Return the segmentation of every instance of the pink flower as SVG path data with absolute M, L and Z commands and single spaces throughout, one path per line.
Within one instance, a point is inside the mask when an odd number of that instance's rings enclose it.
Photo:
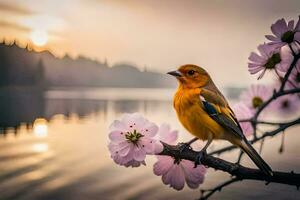
M 176 130 L 171 130 L 170 126 L 167 124 L 166 123 L 162 124 L 159 128 L 158 135 L 157 133 L 158 139 L 159 140 L 160 140 L 166 143 L 171 144 L 175 144 L 178 137 L 178 131 Z
M 252 113 L 253 115 L 259 107 L 267 100 L 272 96 L 272 88 L 268 87 L 264 85 L 251 85 L 249 89 L 241 94 L 241 101 L 249 108 Z
M 162 180 L 164 184 L 169 185 L 173 188 L 177 190 L 180 190 L 184 188 L 185 182 L 186 182 L 189 187 L 194 189 L 198 187 L 201 183 L 203 183 L 205 177 L 206 169 L 203 165 L 198 165 L 195 169 L 194 167 L 194 163 L 190 161 L 186 160 L 175 160 L 174 158 L 167 156 L 157 156 L 158 160 L 154 165 L 154 169 L 153 170 L 155 175 L 160 176 L 162 176 Z
M 300 106 L 300 100 L 298 96 L 296 95 L 284 95 L 286 96 L 282 96 L 275 100 L 274 104 L 274 108 L 275 106 L 277 112 L 281 115 L 286 116 L 294 114 L 299 110 Z
M 169 185 L 175 189 L 178 190 L 184 189 L 185 181 L 190 188 L 197 188 L 204 180 L 204 176 L 206 172 L 205 166 L 199 165 L 194 169 L 194 162 L 186 160 L 182 160 L 178 159 L 176 161 L 173 157 L 167 156 L 157 156 L 158 161 L 154 165 L 154 174 L 158 176 L 162 176 L 162 180 L 164 184 Z M 169 125 L 165 124 L 162 124 L 159 129 L 158 138 L 159 140 L 169 144 L 175 144 L 177 139 L 178 134 L 177 131 L 172 131 Z M 162 149 L 162 145 L 160 148 L 160 153 Z
M 170 126 L 169 125 L 164 123 L 159 128 L 159 129 L 158 133 L 156 137 L 157 141 L 155 149 L 155 153 L 158 154 L 163 150 L 163 146 L 160 141 L 162 141 L 168 144 L 174 145 L 176 142 L 178 135 L 178 131 L 176 130 L 171 130 Z
M 121 120 L 116 120 L 111 124 L 110 129 L 109 137 L 111 141 L 108 146 L 112 158 L 117 164 L 122 165 L 127 167 L 129 166 L 136 167 L 141 165 L 139 164 L 145 164 L 144 159 L 145 161 L 146 154 L 154 154 L 156 141 L 154 138 L 158 131 L 158 127 L 154 124 L 145 119 L 142 115 L 135 113 L 131 114 L 124 114 Z
M 287 72 L 289 68 L 292 63 L 294 58 L 291 50 L 289 46 L 285 46 L 281 48 L 281 54 L 284 59 L 283 59 L 281 63 L 282 63 L 279 67 L 280 72 Z
M 253 115 L 253 113 L 251 111 L 244 103 L 240 102 L 241 103 L 238 103 L 233 106 L 233 110 L 236 116 L 239 121 L 244 120 L 250 119 Z M 253 128 L 250 122 L 240 122 L 240 125 L 242 129 L 244 134 L 246 137 L 252 135 L 253 133 Z
M 300 15 L 297 23 L 295 27 L 294 26 L 294 20 L 289 21 L 288 23 L 283 19 L 278 20 L 271 26 L 271 30 L 274 35 L 266 35 L 266 38 L 272 41 L 267 44 L 273 45 L 277 48 L 279 48 L 287 44 L 290 44 L 296 41 L 300 42 Z
M 290 75 L 286 84 L 287 88 L 291 89 L 296 88 L 300 88 L 300 61 L 298 61 L 295 67 L 292 71 Z
M 289 76 L 285 86 L 285 89 L 289 89 L 300 88 L 300 62 L 299 60 L 296 64 L 296 66 L 294 66 L 290 75 Z M 287 73 L 288 68 L 284 69 L 281 70 L 285 73 L 286 71 Z M 283 73 L 283 75 L 282 78 L 284 75 Z
M 255 73 L 261 72 L 258 78 L 258 79 L 262 78 L 266 71 L 267 70 L 274 70 L 283 69 L 292 62 L 293 56 L 290 54 L 273 47 L 267 44 L 262 44 L 258 46 L 259 55 L 258 53 L 252 52 L 251 53 L 249 57 L 248 70 L 251 74 L 257 74 Z

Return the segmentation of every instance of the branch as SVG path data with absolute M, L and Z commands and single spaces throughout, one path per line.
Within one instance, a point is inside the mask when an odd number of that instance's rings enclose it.
M 201 198 L 198 200 L 207 200 L 210 196 L 214 194 L 215 192 L 220 191 L 225 187 L 233 183 L 242 180 L 236 177 L 234 178 L 233 178 L 217 186 L 212 189 L 208 190 L 203 190 L 201 191 L 202 195 L 201 193 Z
M 243 166 L 239 164 L 232 163 L 219 158 L 214 157 L 206 154 L 202 157 L 201 162 L 203 165 L 219 170 L 226 172 L 242 180 L 246 179 L 249 180 L 255 180 L 266 181 L 267 184 L 271 182 L 297 186 L 297 188 L 300 187 L 300 175 L 293 172 L 288 173 L 275 171 L 273 172 L 273 176 L 268 176 L 266 175 L 258 169 L 248 168 Z M 163 146 L 164 146 L 163 151 L 158 155 L 164 155 L 171 156 L 178 159 L 183 159 L 192 161 L 196 160 L 198 154 L 199 153 L 191 149 L 186 149 L 182 151 L 179 144 L 176 146 L 167 144 L 162 142 Z
M 280 87 L 278 92 L 274 91 L 273 96 L 271 97 L 260 106 L 255 114 L 253 118 L 254 120 L 258 120 L 257 119 L 259 115 L 264 109 L 266 107 L 274 100 L 279 97 L 282 96 L 289 94 L 299 93 L 300 91 L 300 89 L 298 88 L 290 90 L 286 90 L 285 92 L 284 88 L 293 69 L 298 61 L 300 57 L 300 54 L 297 54 L 296 56 L 295 54 L 293 60 L 286 73 L 282 81 L 282 83 Z M 294 50 L 291 48 L 290 46 L 291 50 Z
M 251 118 L 249 119 L 247 119 L 239 120 L 239 123 L 248 122 L 258 124 L 270 125 L 277 126 L 283 125 L 286 123 L 282 122 L 274 122 L 259 120 L 255 120 Z
M 297 118 L 297 119 L 286 123 L 278 124 L 279 126 L 278 128 L 272 131 L 265 132 L 264 134 L 259 137 L 257 137 L 249 141 L 252 145 L 253 144 L 265 138 L 266 137 L 272 137 L 276 135 L 290 127 L 297 124 L 300 124 L 300 118 Z M 236 146 L 232 145 L 231 146 L 225 147 L 217 150 L 210 153 L 209 154 L 209 155 L 213 155 L 217 154 L 218 155 L 227 151 L 229 151 L 237 148 Z
M 287 90 L 283 91 L 275 92 L 274 91 L 273 96 L 272 96 L 259 107 L 254 116 L 252 119 L 254 122 L 258 120 L 257 119 L 259 115 L 265 108 L 266 107 L 274 100 L 275 100 L 279 97 L 290 94 L 293 94 L 300 93 L 300 88 L 296 88 L 294 89 Z
M 294 58 L 288 70 L 283 79 L 282 84 L 279 90 L 280 92 L 284 90 L 285 85 L 293 69 L 297 62 L 300 57 L 300 54 L 295 55 L 295 53 L 294 53 L 292 48 L 290 45 L 290 48 L 293 53 Z

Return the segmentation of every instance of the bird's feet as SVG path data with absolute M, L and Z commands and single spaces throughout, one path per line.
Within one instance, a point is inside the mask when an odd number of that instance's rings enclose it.
M 191 149 L 190 143 L 188 142 L 186 143 L 178 143 L 180 153 L 184 152 L 186 150 Z
M 201 159 L 202 159 L 205 154 L 206 156 L 206 151 L 204 150 L 200 150 L 202 151 L 199 151 L 195 159 L 194 164 L 194 168 L 195 168 L 199 165 L 201 164 Z

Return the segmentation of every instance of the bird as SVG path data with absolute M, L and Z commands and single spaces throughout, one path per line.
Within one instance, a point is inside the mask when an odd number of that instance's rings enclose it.
M 176 111 L 179 120 L 186 130 L 196 137 L 195 138 L 183 146 L 185 148 L 195 141 L 199 139 L 207 141 L 205 145 L 199 153 L 195 161 L 195 166 L 201 163 L 201 159 L 209 146 L 214 140 L 226 140 L 243 150 L 263 173 L 268 176 L 272 176 L 273 174 L 271 167 L 269 166 L 251 145 L 243 133 L 243 131 L 233 111 L 230 107 L 226 99 L 214 83 L 208 72 L 203 68 L 199 66 L 191 64 L 187 64 L 179 67 L 177 70 L 166 73 L 173 76 L 179 81 L 178 87 L 173 100 L 173 106 Z

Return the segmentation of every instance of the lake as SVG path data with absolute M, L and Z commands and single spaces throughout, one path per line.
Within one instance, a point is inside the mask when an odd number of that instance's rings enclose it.
M 0 92 L 0 132 L 0 200 L 7 200 L 34 200 L 38 199 L 49 200 L 59 200 L 66 199 L 70 200 L 107 199 L 195 199 L 200 196 L 200 189 L 193 190 L 186 188 L 182 191 L 176 191 L 163 184 L 159 178 L 152 173 L 152 165 L 155 161 L 154 157 L 147 158 L 147 166 L 132 169 L 118 166 L 111 159 L 107 148 L 108 140 L 108 126 L 113 120 L 119 118 L 124 112 L 137 112 L 141 113 L 150 120 L 158 124 L 165 122 L 181 132 L 179 141 L 188 141 L 191 137 L 183 128 L 178 121 L 172 106 L 172 96 L 175 89 L 117 89 L 111 88 L 71 89 L 57 88 L 46 92 L 18 89 Z M 230 185 L 214 195 L 209 199 L 221 199 L 225 200 L 244 199 L 300 199 L 300 192 L 294 187 L 272 183 L 266 186 L 264 182 L 250 181 L 242 181 Z M 263 147 L 262 157 L 276 170 L 300 172 L 299 133 L 299 127 L 294 127 L 286 131 L 284 152 L 280 154 L 278 150 L 280 146 L 281 137 L 277 136 L 266 141 Z M 209 169 L 205 181 L 201 188 L 206 189 L 221 183 L 229 178 L 228 174 Z M 239 151 L 234 151 L 221 155 L 226 160 L 235 161 Z M 224 142 L 214 142 L 210 150 L 219 148 L 229 144 Z M 244 165 L 254 167 L 251 161 L 245 156 L 242 161 Z M 258 150 L 259 144 L 255 145 Z

